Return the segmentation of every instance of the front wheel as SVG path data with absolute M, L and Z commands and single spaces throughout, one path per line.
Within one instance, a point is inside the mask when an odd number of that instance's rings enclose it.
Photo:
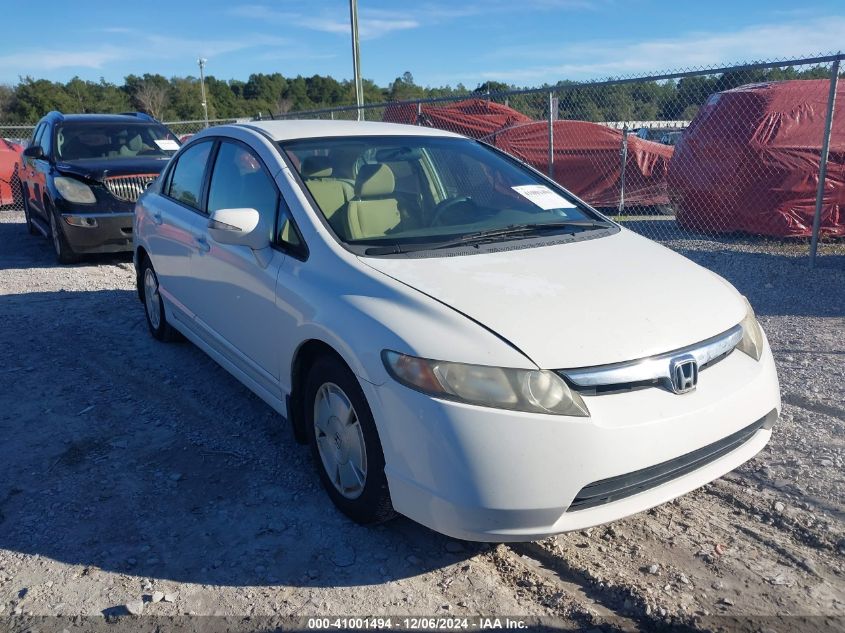
M 150 331 L 155 339 L 165 342 L 178 340 L 179 334 L 167 321 L 162 298 L 159 289 L 158 278 L 148 257 L 144 257 L 140 272 L 142 287 L 146 320 Z
M 27 231 L 29 235 L 38 235 L 40 234 L 33 224 L 30 210 L 27 198 L 22 185 L 20 187 L 20 192 L 24 214 Z
M 370 409 L 356 377 L 349 368 L 338 359 L 327 356 L 317 360 L 309 371 L 304 394 L 306 427 L 313 456 L 322 482 L 334 504 L 344 513 L 359 524 L 371 524 L 386 521 L 394 516 L 384 469 L 385 465 L 382 448 Z
M 47 208 L 50 222 L 51 238 L 57 261 L 61 264 L 70 264 L 79 261 L 79 255 L 72 250 L 60 226 L 56 211 L 49 206 Z

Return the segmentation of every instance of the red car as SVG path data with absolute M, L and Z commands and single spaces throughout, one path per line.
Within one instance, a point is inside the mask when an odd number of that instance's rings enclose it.
M 0 138 L 0 207 L 14 205 L 19 196 L 20 186 L 19 173 L 21 153 L 24 149 L 22 145 Z

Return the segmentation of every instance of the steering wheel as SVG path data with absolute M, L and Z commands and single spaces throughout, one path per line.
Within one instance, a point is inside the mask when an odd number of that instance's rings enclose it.
M 462 204 L 470 204 L 474 206 L 476 205 L 470 196 L 459 196 L 441 201 L 435 208 L 431 226 L 439 226 L 443 225 L 444 216 L 448 215 L 449 211 Z

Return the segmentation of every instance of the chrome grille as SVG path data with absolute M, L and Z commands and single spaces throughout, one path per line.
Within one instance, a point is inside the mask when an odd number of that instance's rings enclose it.
M 114 176 L 105 178 L 105 184 L 110 193 L 119 199 L 130 202 L 135 202 L 140 196 L 148 185 L 156 179 L 159 174 L 138 174 L 134 175 Z
M 673 360 L 683 356 L 688 356 L 696 361 L 697 369 L 703 369 L 719 360 L 731 352 L 742 341 L 743 333 L 742 326 L 738 325 L 721 334 L 691 346 L 647 358 L 601 366 L 555 370 L 566 379 L 578 390 L 593 390 L 597 394 L 604 391 L 613 391 L 605 388 L 614 386 L 618 388 L 627 387 L 667 385 L 671 382 L 670 368 Z

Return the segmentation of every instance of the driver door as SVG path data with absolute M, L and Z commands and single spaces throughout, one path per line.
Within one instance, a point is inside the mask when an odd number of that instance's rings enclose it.
M 263 250 L 261 256 L 246 246 L 217 243 L 205 230 L 205 246 L 192 254 L 191 270 L 196 328 L 201 336 L 213 347 L 263 388 L 279 398 L 280 352 L 279 337 L 284 336 L 283 317 L 276 308 L 276 287 L 279 271 L 286 257 L 285 253 L 272 247 Z M 220 209 L 252 208 L 269 219 L 268 226 L 274 226 L 280 202 L 280 194 L 272 177 L 262 162 L 248 146 L 232 139 L 225 139 L 220 142 L 210 177 L 207 201 L 208 215 Z

